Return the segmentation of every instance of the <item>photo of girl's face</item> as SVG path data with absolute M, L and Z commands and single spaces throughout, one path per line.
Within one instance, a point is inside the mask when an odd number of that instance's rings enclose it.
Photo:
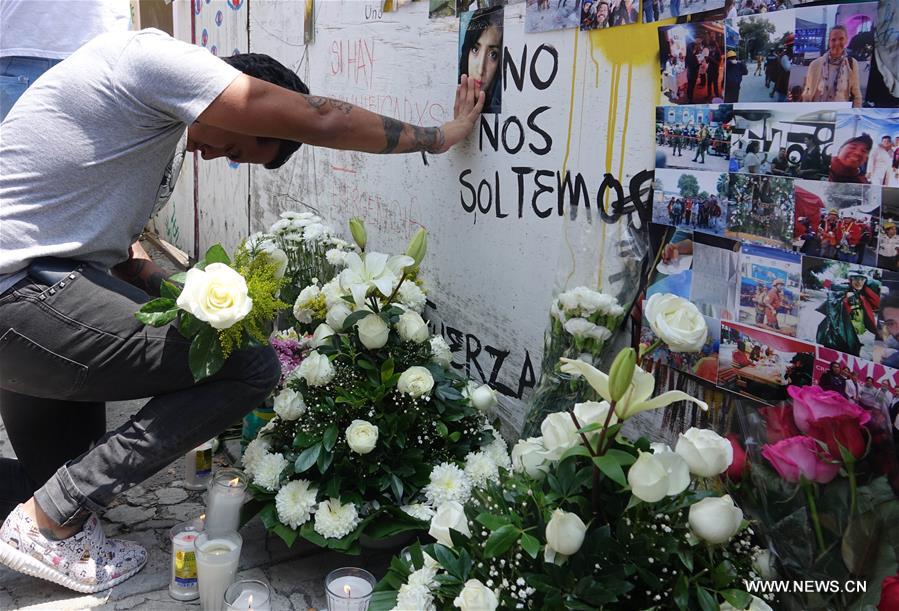
M 497 73 L 501 54 L 500 48 L 502 35 L 499 29 L 495 26 L 490 26 L 482 32 L 469 52 L 468 65 L 469 77 L 475 79 L 476 84 L 481 91 L 488 91 Z

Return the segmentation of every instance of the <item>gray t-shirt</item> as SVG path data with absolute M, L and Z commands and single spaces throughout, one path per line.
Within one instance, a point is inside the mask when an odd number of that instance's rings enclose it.
M 186 129 L 241 72 L 201 48 L 174 39 L 156 29 L 100 35 L 45 74 L 22 95 L 0 127 L 0 293 L 21 279 L 30 260 L 45 256 L 72 258 L 106 269 L 127 259 L 129 249 L 153 212 L 169 198 L 183 157 Z

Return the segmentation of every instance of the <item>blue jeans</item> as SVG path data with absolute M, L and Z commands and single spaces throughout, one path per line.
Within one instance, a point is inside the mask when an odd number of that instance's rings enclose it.
M 4 119 L 18 99 L 30 85 L 38 79 L 42 74 L 62 60 L 19 56 L 0 57 L 0 122 Z

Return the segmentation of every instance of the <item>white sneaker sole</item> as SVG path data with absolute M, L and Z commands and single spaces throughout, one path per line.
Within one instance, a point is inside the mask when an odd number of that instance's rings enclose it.
M 140 571 L 145 566 L 146 561 L 131 571 L 101 585 L 82 583 L 68 576 L 62 572 L 12 547 L 0 540 L 0 562 L 14 570 L 27 575 L 49 581 L 80 593 L 89 594 L 109 589 L 128 579 Z

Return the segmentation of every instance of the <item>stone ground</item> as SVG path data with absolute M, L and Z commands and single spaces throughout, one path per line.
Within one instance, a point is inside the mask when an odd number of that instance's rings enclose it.
M 184 603 L 173 600 L 168 593 L 171 553 L 168 531 L 173 525 L 197 517 L 205 511 L 201 493 L 183 488 L 181 479 L 183 474 L 182 461 L 178 460 L 122 496 L 101 517 L 107 535 L 137 541 L 149 550 L 149 560 L 144 569 L 135 576 L 110 590 L 94 595 L 82 595 L 53 584 L 13 572 L 0 566 L 0 610 L 26 609 L 63 611 L 86 609 L 156 611 L 199 609 L 198 601 Z M 322 551 L 299 540 L 290 550 L 279 538 L 268 536 L 257 517 L 242 529 L 243 544 L 238 577 L 264 580 L 271 585 L 273 592 L 272 611 L 303 611 L 326 608 L 324 578 L 330 570 L 344 566 L 363 566 L 380 578 L 386 570 L 392 551 L 366 552 L 362 558 Z M 142 406 L 143 401 L 108 403 L 107 417 L 108 427 L 116 427 Z M 4 428 L 0 422 L 0 456 L 14 457 Z M 227 457 L 221 452 L 215 457 L 219 467 L 228 463 Z M 233 455 L 237 442 L 230 442 L 226 445 Z M 155 259 L 157 250 L 148 248 Z

